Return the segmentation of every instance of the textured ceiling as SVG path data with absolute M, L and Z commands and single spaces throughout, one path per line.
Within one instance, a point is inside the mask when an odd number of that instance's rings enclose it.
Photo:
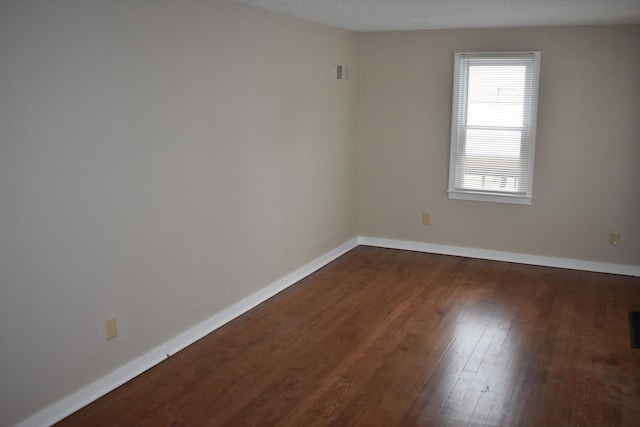
M 330 26 L 358 31 L 383 31 L 429 29 L 507 27 L 571 25 L 640 23 L 640 0 L 235 0 L 240 2 Z

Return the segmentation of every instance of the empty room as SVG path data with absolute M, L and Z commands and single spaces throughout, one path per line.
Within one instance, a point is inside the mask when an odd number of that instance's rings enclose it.
M 635 426 L 640 420 L 640 5 L 637 0 L 567 0 L 563 1 L 381 0 L 0 0 L 0 426 L 246 426 L 250 425 L 473 426 Z

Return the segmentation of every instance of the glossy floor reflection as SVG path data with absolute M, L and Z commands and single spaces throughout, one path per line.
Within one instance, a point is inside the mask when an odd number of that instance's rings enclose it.
M 640 308 L 640 278 L 573 271 L 367 247 L 361 246 L 120 388 L 64 420 L 59 425 L 198 425 L 282 425 L 286 426 L 337 425 L 388 426 L 400 425 L 505 426 L 637 425 L 640 414 L 640 349 L 630 348 L 627 311 Z

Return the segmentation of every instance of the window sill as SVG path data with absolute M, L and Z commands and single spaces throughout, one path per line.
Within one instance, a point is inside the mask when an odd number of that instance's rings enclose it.
M 532 205 L 532 199 L 530 196 L 514 195 L 495 193 L 474 192 L 454 191 L 448 191 L 448 199 L 465 200 L 477 201 L 512 204 L 527 205 Z

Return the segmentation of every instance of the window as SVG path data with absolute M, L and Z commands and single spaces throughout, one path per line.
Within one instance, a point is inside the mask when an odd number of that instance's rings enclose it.
M 454 58 L 454 76 L 451 145 L 448 198 L 523 204 L 531 204 L 539 63 L 540 52 L 511 52 L 465 53 L 456 52 Z

